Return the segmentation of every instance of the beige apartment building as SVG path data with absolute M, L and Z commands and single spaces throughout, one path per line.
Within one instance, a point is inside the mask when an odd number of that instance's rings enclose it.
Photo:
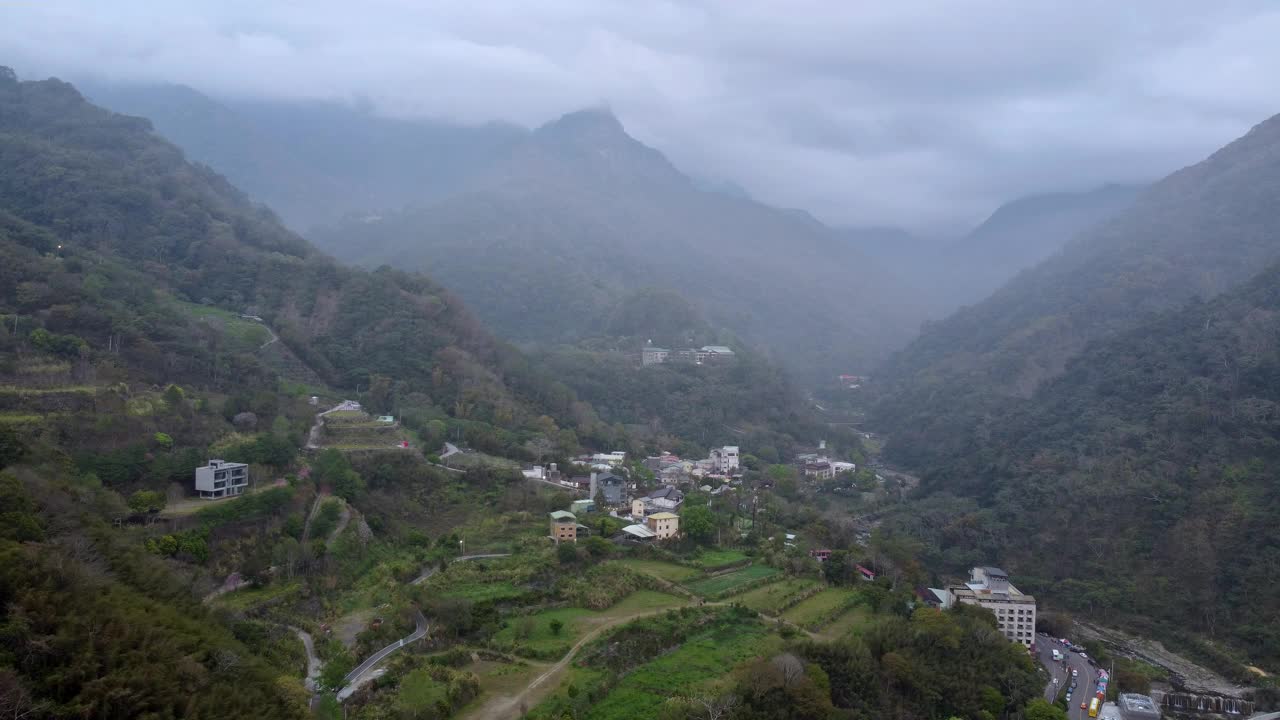
M 1010 583 L 1007 572 L 995 567 L 976 567 L 971 570 L 970 580 L 962 585 L 954 585 L 947 588 L 948 599 L 945 607 L 952 607 L 956 602 L 980 606 L 990 610 L 995 614 L 999 630 L 1010 640 L 1031 648 L 1035 640 L 1036 602 L 1034 597 L 1023 593 Z

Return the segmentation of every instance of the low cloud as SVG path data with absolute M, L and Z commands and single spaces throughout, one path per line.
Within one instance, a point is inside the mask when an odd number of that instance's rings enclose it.
M 187 84 L 212 94 L 367 101 L 387 115 L 443 117 L 469 123 L 502 120 L 533 126 L 580 107 L 608 103 L 635 135 L 664 151 L 681 167 L 700 176 L 733 180 L 767 202 L 809 210 L 829 223 L 896 224 L 931 231 L 958 231 L 1010 198 L 1032 192 L 1151 180 L 1202 157 L 1279 109 L 1280 9 L 1270 2 L 977 0 L 963 3 L 923 0 L 883 3 L 751 0 L 639 3 L 623 0 L 564 0 L 419 3 L 409 0 L 273 4 L 232 1 L 76 3 L 48 1 L 8 5 L 0 36 L 9 63 L 24 77 L 48 75 Z

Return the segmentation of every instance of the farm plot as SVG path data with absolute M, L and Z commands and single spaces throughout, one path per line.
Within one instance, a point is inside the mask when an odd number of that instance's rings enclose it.
M 725 597 L 734 594 L 766 579 L 781 574 L 781 570 L 765 565 L 753 565 L 740 570 L 726 574 L 702 579 L 686 583 L 685 587 L 691 591 L 704 597 L 713 598 Z

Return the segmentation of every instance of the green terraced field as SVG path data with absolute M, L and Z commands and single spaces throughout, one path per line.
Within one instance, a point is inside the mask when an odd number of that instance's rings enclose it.
M 696 594 L 706 596 L 719 596 L 731 593 L 740 587 L 744 587 L 761 579 L 781 574 L 781 570 L 766 565 L 752 565 L 741 570 L 714 577 L 706 578 L 687 583 L 684 586 Z

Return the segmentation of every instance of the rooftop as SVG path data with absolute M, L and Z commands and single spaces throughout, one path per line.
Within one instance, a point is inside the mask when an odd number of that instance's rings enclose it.
M 998 577 L 1007 578 L 1010 576 L 1005 571 L 999 568 L 991 566 L 985 566 L 981 568 L 988 577 Z
M 552 512 L 549 514 L 552 519 L 559 522 L 572 521 L 576 521 L 576 516 L 570 512 L 561 510 Z
M 633 524 L 623 528 L 622 532 L 629 534 L 636 537 L 644 539 L 656 537 L 656 533 L 645 525 Z
M 678 515 L 668 512 L 660 512 L 649 516 L 652 519 L 678 519 Z
M 729 347 L 717 345 L 708 345 L 701 348 L 704 351 L 708 352 L 732 354 L 734 352 Z

